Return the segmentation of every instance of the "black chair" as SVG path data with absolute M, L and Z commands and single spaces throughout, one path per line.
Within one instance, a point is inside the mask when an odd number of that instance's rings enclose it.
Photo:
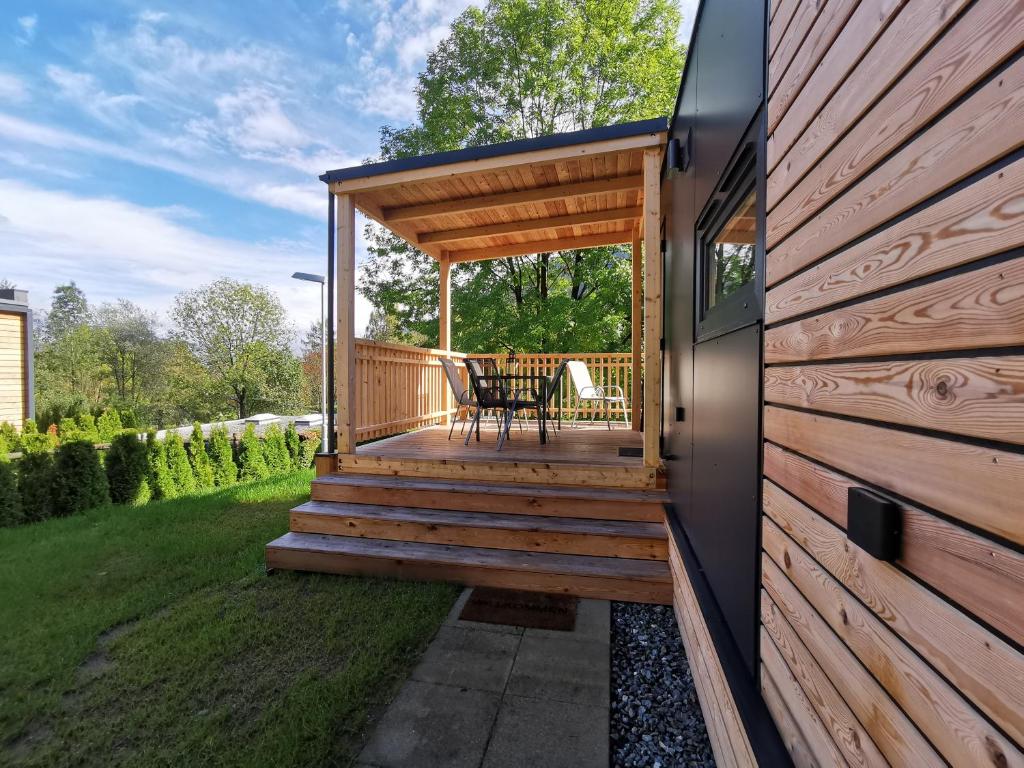
M 539 405 L 535 400 L 523 399 L 509 396 L 496 362 L 491 358 L 466 358 L 466 364 L 477 405 L 475 414 L 465 441 L 466 446 L 475 430 L 477 442 L 480 440 L 480 419 L 483 412 L 491 410 L 500 415 L 499 426 L 498 451 L 502 447 L 517 412 L 521 410 L 535 410 L 540 414 Z

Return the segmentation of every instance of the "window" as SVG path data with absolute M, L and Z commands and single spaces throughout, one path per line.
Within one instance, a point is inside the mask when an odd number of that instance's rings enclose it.
M 705 311 L 711 310 L 754 280 L 755 269 L 756 215 L 756 196 L 754 191 L 750 191 L 721 227 L 705 245 Z

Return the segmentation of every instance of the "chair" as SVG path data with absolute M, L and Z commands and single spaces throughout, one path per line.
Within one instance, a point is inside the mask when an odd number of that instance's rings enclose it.
M 457 407 L 455 417 L 452 422 L 448 438 L 450 440 L 456 423 L 460 420 L 460 415 L 465 414 L 462 418 L 462 426 L 460 430 L 460 435 L 464 433 L 466 424 L 469 420 L 469 412 L 476 407 L 476 402 L 470 389 L 464 384 L 458 368 L 454 362 L 444 357 L 439 357 Z
M 577 399 L 571 427 L 575 428 L 579 409 L 584 402 L 600 402 L 604 407 L 606 422 L 609 430 L 611 429 L 610 416 L 610 406 L 617 403 L 621 406 L 627 429 L 630 425 L 626 399 L 622 388 L 616 385 L 611 385 L 606 387 L 594 385 L 587 367 L 583 361 L 568 361 L 567 365 L 574 387 Z M 593 415 L 590 422 L 593 423 Z
M 465 440 L 467 446 L 475 428 L 477 442 L 480 438 L 480 422 L 482 413 L 490 409 L 501 414 L 499 424 L 498 451 L 502 448 L 504 442 L 507 437 L 513 419 L 519 410 L 536 409 L 539 416 L 540 408 L 534 400 L 521 400 L 517 397 L 510 399 L 506 390 L 496 363 L 492 358 L 466 358 L 465 362 L 469 375 L 476 401 L 476 411 L 470 426 L 470 431 Z

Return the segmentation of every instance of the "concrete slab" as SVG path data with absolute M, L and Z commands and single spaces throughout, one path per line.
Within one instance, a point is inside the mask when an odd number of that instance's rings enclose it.
M 480 765 L 501 699 L 500 694 L 421 682 L 411 680 L 406 682 L 377 725 L 369 741 L 357 759 L 357 763 L 384 768 L 475 768 Z
M 509 676 L 520 640 L 518 636 L 450 626 L 442 626 L 426 651 L 420 663 L 412 673 L 411 678 L 419 681 L 443 684 L 499 693 L 503 691 Z
M 457 600 L 444 623 L 446 627 L 451 626 L 467 629 L 475 629 L 502 634 L 515 635 L 523 635 L 523 627 L 462 620 L 458 618 L 471 594 L 473 588 L 465 588 Z
M 553 630 L 526 628 L 523 636 L 532 637 L 570 638 L 585 640 L 590 640 L 610 644 L 610 602 L 603 600 L 579 599 L 575 627 L 572 632 Z
M 591 768 L 607 768 L 609 760 L 609 721 L 607 708 L 583 704 L 537 700 L 505 695 L 483 763 L 483 768 L 566 768 L 572 766 Z
M 506 691 L 510 695 L 607 707 L 610 695 L 610 648 L 607 642 L 591 640 L 577 640 L 571 635 L 560 637 L 534 637 L 523 635 Z

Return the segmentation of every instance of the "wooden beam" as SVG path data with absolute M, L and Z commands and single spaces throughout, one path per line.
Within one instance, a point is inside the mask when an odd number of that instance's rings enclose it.
M 632 246 L 632 269 L 631 292 L 632 301 L 631 320 L 632 367 L 631 408 L 631 421 L 633 430 L 639 431 L 641 427 L 642 387 L 640 383 L 642 379 L 643 288 L 642 277 L 642 240 L 639 225 L 634 228 Z
M 417 236 L 417 244 L 442 243 L 500 235 L 523 233 L 588 224 L 631 220 L 639 218 L 642 212 L 641 206 L 627 207 L 534 219 L 506 222 L 456 229 L 422 233 Z
M 447 252 L 443 252 L 438 260 L 440 269 L 439 290 L 439 348 L 449 352 L 451 348 L 450 298 L 451 276 L 451 263 Z M 443 409 L 446 413 L 441 420 L 442 424 L 449 423 L 450 416 L 446 412 L 453 406 L 450 388 L 445 385 L 443 400 Z
M 382 209 L 382 217 L 385 224 L 441 215 L 459 214 L 524 204 L 530 204 L 638 189 L 642 188 L 642 174 L 629 176 L 514 191 L 432 203 Z
M 644 190 L 644 403 L 644 466 L 655 467 L 660 465 L 661 381 L 662 293 L 662 262 L 660 244 L 660 224 L 661 220 L 660 185 L 661 154 L 659 149 L 650 149 L 644 151 L 643 162 Z
M 355 405 L 356 388 L 355 383 L 356 362 L 355 357 L 355 318 L 354 314 L 355 294 L 355 207 L 351 195 L 337 195 L 336 233 L 338 266 L 337 301 L 338 314 L 336 344 L 336 395 L 338 403 L 338 438 L 337 449 L 339 453 L 352 453 L 355 449 L 356 420 Z
M 370 176 L 366 176 L 333 182 L 330 189 L 337 194 L 394 186 L 427 180 L 444 179 L 464 174 L 549 163 L 611 153 L 650 148 L 660 148 L 666 135 L 665 130 L 651 133 L 520 153 L 514 153 Z
M 629 242 L 632 234 L 628 231 L 613 232 L 528 242 L 450 252 L 449 257 L 452 263 L 459 263 L 533 254 L 617 244 Z

